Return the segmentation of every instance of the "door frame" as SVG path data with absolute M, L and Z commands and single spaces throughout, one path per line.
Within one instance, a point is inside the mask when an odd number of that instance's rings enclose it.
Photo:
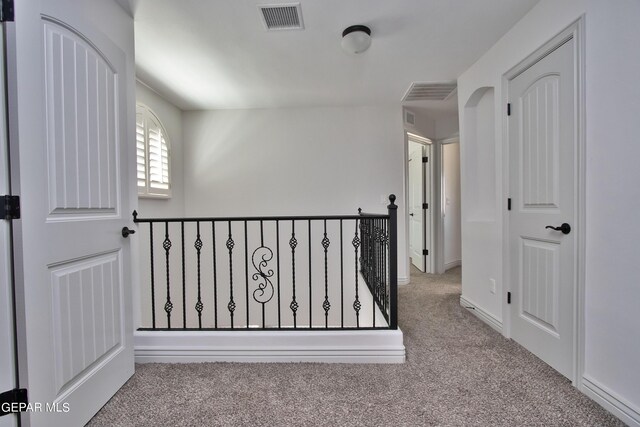
M 429 256 L 423 256 L 423 264 L 425 269 L 425 273 L 436 273 L 436 268 L 434 247 L 435 241 L 434 237 L 435 223 L 435 215 L 432 214 L 434 206 L 433 202 L 435 189 L 433 160 L 435 152 L 433 141 L 416 133 L 405 130 L 405 146 L 406 156 L 405 161 L 406 175 L 405 188 L 407 188 L 406 207 L 405 212 L 407 228 L 407 258 L 409 262 L 409 270 L 411 266 L 410 253 L 410 228 L 409 205 L 408 188 L 409 190 L 409 171 L 408 167 L 409 153 L 409 140 L 415 143 L 421 144 L 425 147 L 423 155 L 428 158 L 428 165 L 423 164 L 423 203 L 428 203 L 429 209 L 422 209 L 423 219 L 423 224 L 427 224 L 428 221 L 430 232 L 427 238 L 426 227 L 423 226 L 423 249 L 427 249 Z M 428 173 L 429 179 L 429 189 L 425 184 Z
M 440 204 L 437 217 L 437 248 L 438 258 L 436 271 L 440 274 L 445 272 L 445 234 L 444 213 L 446 202 L 444 199 L 446 195 L 444 189 L 445 180 L 444 177 L 444 145 L 460 143 L 460 138 L 459 133 L 456 133 L 450 137 L 438 141 L 438 145 L 439 151 L 438 155 L 439 173 L 439 186 L 440 192 L 439 196 Z M 462 166 L 460 162 L 460 173 Z
M 574 202 L 576 226 L 571 230 L 576 232 L 574 255 L 576 261 L 574 273 L 573 294 L 574 313 L 573 332 L 573 354 L 572 385 L 581 389 L 584 370 L 585 326 L 584 312 L 585 300 L 585 265 L 586 169 L 585 72 L 584 15 L 583 15 L 519 63 L 502 75 L 502 141 L 502 188 L 501 196 L 502 230 L 502 282 L 504 286 L 504 293 L 502 299 L 503 335 L 511 339 L 511 326 L 510 317 L 512 306 L 507 303 L 506 293 L 514 289 L 509 281 L 511 270 L 511 253 L 509 241 L 509 216 L 507 212 L 507 199 L 510 195 L 509 168 L 510 164 L 509 141 L 509 130 L 507 116 L 507 104 L 509 100 L 509 82 L 530 67 L 570 39 L 574 39 L 574 71 L 575 75 L 574 94 L 575 109 L 574 124 L 575 164 L 574 181 L 575 197 Z
M 3 379 L 0 390 L 2 392 L 18 388 L 18 365 L 16 323 L 15 308 L 16 308 L 14 272 L 13 267 L 13 227 L 12 220 L 0 220 L 0 234 L 2 242 L 0 246 L 0 316 L 4 317 L 3 322 L 3 330 L 0 330 L 1 359 L 6 363 L 1 366 Z M 6 77 L 6 55 L 7 51 L 6 36 L 6 26 L 11 24 L 3 21 L 0 25 L 0 168 L 0 195 L 11 195 L 11 178 L 8 122 L 8 105 Z M 3 425 L 20 425 L 20 413 L 6 414 L 0 422 Z

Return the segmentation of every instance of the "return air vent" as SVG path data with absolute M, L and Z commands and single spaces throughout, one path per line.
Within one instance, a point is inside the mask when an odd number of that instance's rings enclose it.
M 456 82 L 433 82 L 429 83 L 412 83 L 408 90 L 401 101 L 415 101 L 424 100 L 439 101 L 447 99 L 456 90 L 457 86 Z
M 265 5 L 258 5 L 263 22 L 267 30 L 287 30 L 302 29 L 304 28 L 302 18 L 300 3 L 293 3 L 289 4 Z

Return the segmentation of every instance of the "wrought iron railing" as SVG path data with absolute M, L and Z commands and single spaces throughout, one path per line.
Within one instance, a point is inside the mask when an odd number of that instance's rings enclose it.
M 323 329 L 397 329 L 397 210 L 395 196 L 391 194 L 387 214 L 365 214 L 338 216 L 205 217 L 193 218 L 140 218 L 134 210 L 134 222 L 141 226 L 148 223 L 148 230 L 140 230 L 142 250 L 149 255 L 142 257 L 141 330 L 160 330 Z

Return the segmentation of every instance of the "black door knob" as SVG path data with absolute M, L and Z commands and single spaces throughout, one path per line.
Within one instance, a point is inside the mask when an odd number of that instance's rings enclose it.
M 126 238 L 130 235 L 133 234 L 135 234 L 136 231 L 134 230 L 132 230 L 125 226 L 126 227 L 123 227 L 121 232 L 123 237 Z
M 556 231 L 560 231 L 564 234 L 566 235 L 570 233 L 571 231 L 571 227 L 568 223 L 564 223 L 560 225 L 562 226 L 556 227 L 552 226 L 548 226 L 544 227 L 547 229 L 551 229 Z
M 414 214 L 412 213 L 408 214 L 411 216 L 414 216 Z

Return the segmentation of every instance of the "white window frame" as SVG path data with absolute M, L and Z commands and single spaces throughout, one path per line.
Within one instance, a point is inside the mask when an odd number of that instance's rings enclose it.
M 136 181 L 139 198 L 171 198 L 171 183 L 172 179 L 171 170 L 171 153 L 170 142 L 167 131 L 162 122 L 157 115 L 150 107 L 143 103 L 136 103 Z M 166 185 L 168 188 L 162 188 L 157 186 L 153 186 L 150 176 L 151 171 L 149 125 L 149 120 L 153 121 L 160 131 L 166 147 L 166 180 L 164 176 L 164 166 L 162 170 L 163 175 L 161 185 Z M 138 127 L 138 116 L 142 114 L 143 120 L 144 158 L 144 186 L 140 186 L 141 177 L 138 176 L 140 163 L 139 150 Z

